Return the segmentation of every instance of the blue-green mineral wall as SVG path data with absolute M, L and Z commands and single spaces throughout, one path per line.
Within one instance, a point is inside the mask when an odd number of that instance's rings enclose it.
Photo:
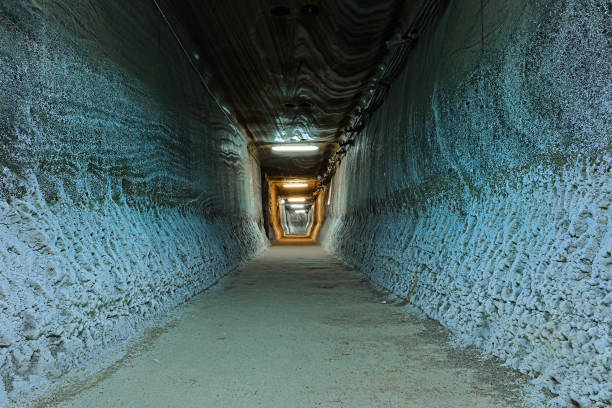
M 608 0 L 526 1 L 452 1 L 433 30 L 419 34 L 418 42 L 402 75 L 393 83 L 383 106 L 376 112 L 345 157 L 332 180 L 332 197 L 322 235 L 325 247 L 369 276 L 373 281 L 411 302 L 455 333 L 463 341 L 502 358 L 511 366 L 535 376 L 537 384 L 551 391 L 558 406 L 608 407 L 611 402 L 612 328 L 612 167 L 610 11 Z
M 265 247 L 267 242 L 261 230 L 261 205 L 251 197 L 260 195 L 260 165 L 249 155 L 245 139 L 233 128 L 206 91 L 151 0 L 93 2 L 9 0 L 0 4 L 0 406 L 20 404 L 83 361 L 91 359 L 118 342 L 129 337 L 150 320 L 201 291 Z

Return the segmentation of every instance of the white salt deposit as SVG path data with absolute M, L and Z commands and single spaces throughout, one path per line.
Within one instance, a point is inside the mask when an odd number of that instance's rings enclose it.
M 612 398 L 610 371 L 612 359 L 612 184 L 612 155 L 604 160 L 570 166 L 556 175 L 537 167 L 501 187 L 487 187 L 480 196 L 466 198 L 462 213 L 444 196 L 433 198 L 425 208 L 411 214 L 355 214 L 330 220 L 326 228 L 326 247 L 347 262 L 357 266 L 377 284 L 404 298 L 408 297 L 416 275 L 418 280 L 411 302 L 450 330 L 461 340 L 501 358 L 510 366 L 535 377 L 535 382 L 560 396 L 554 401 L 561 407 L 568 406 L 570 397 L 584 406 L 605 406 Z
M 50 381 L 85 361 L 96 357 L 109 346 L 129 337 L 146 321 L 159 316 L 216 282 L 227 273 L 265 248 L 265 239 L 255 222 L 249 219 L 205 219 L 186 210 L 159 207 L 154 205 L 133 207 L 109 199 L 101 203 L 68 204 L 63 201 L 49 207 L 38 193 L 36 180 L 31 178 L 29 195 L 21 199 L 0 202 L 0 360 L 0 371 L 4 375 L 0 384 L 0 406 L 7 405 L 7 397 L 17 401 L 27 399 L 34 389 L 46 386 Z
M 449 7 L 432 30 L 421 33 L 401 75 L 394 81 L 382 107 L 376 111 L 334 175 L 332 198 L 322 235 L 328 249 L 398 296 L 411 297 L 411 303 L 450 329 L 462 341 L 501 358 L 510 366 L 534 376 L 536 383 L 556 395 L 551 403 L 560 406 L 605 407 L 612 406 L 612 148 L 610 73 L 612 58 L 608 48 L 609 4 L 606 0 L 535 2 L 494 0 L 483 4 L 466 2 Z

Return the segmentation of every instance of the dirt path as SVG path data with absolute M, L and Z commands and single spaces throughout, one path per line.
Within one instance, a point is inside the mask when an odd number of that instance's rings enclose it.
M 521 407 L 517 386 L 512 386 L 517 374 L 492 362 L 480 362 L 473 353 L 448 347 L 446 331 L 433 321 L 407 316 L 399 307 L 381 303 L 382 297 L 356 272 L 315 246 L 275 246 L 259 259 L 252 261 L 224 281 L 218 290 L 200 295 L 187 304 L 181 318 L 164 330 L 155 331 L 126 357 L 95 378 L 65 389 L 54 397 L 57 407 L 179 407 L 183 408 L 296 407 L 470 407 Z

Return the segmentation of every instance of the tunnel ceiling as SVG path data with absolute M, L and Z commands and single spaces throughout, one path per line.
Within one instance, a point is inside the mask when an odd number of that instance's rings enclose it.
M 380 72 L 388 51 L 385 42 L 402 31 L 411 15 L 423 2 L 407 2 L 399 0 L 342 0 L 273 2 L 269 1 L 204 1 L 189 0 L 178 2 L 159 2 L 187 46 L 198 68 L 208 80 L 209 86 L 234 118 L 238 126 L 259 150 L 262 167 L 271 175 L 313 176 L 319 174 L 343 133 L 356 109 L 369 91 L 373 80 Z M 298 156 L 273 154 L 269 148 L 274 142 L 317 142 L 321 149 L 315 154 Z

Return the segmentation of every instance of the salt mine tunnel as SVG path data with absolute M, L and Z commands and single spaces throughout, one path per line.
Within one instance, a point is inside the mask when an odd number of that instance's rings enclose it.
M 421 407 L 612 407 L 612 57 L 611 0 L 0 0 L 0 407 Z

